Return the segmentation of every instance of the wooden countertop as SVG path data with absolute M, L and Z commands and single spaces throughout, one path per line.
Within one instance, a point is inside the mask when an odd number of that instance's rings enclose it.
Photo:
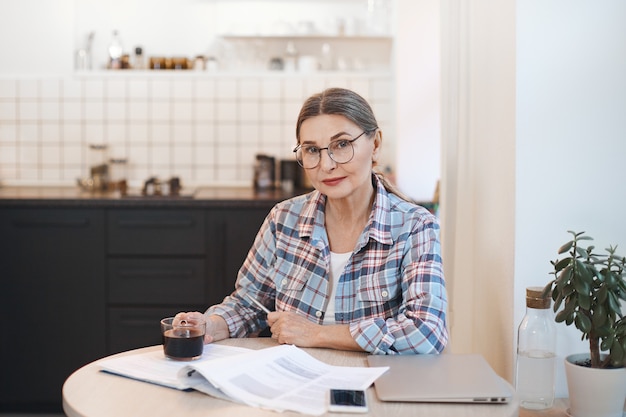
M 196 391 L 188 392 L 179 391 L 100 372 L 97 360 L 72 373 L 63 386 L 63 404 L 66 415 L 73 417 L 103 417 L 123 415 L 158 417 L 163 416 L 183 415 L 189 417 L 197 416 L 268 417 L 299 417 L 304 415 L 295 412 L 287 411 L 281 413 L 218 399 Z M 450 404 L 383 402 L 378 400 L 372 386 L 367 391 L 370 412 L 362 416 L 377 416 L 412 417 L 417 416 L 440 417 L 456 416 L 463 417 L 517 417 L 519 413 L 517 397 L 510 404 Z M 326 363 L 339 366 L 367 366 L 367 354 L 363 352 L 352 352 L 318 348 L 304 348 L 309 354 Z M 275 346 L 276 342 L 270 338 L 244 338 L 242 339 L 227 339 L 217 343 L 256 349 Z M 119 354 L 123 355 L 154 349 L 163 349 L 159 345 Z M 325 416 L 339 417 L 343 414 L 327 412 Z
M 184 188 L 180 197 L 158 196 L 141 196 L 140 190 L 130 190 L 128 196 L 121 196 L 119 192 L 92 192 L 84 191 L 77 187 L 17 187 L 0 187 L 0 207 L 23 206 L 40 207 L 173 207 L 194 207 L 198 208 L 215 207 L 271 207 L 278 202 L 294 196 L 308 192 L 308 190 L 296 190 L 292 193 L 286 193 L 279 189 L 258 191 L 250 187 L 202 187 L 190 190 Z

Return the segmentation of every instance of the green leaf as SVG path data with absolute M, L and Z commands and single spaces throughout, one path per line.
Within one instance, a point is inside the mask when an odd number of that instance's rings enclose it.
M 572 240 L 562 245 L 558 250 L 558 254 L 561 254 L 566 252 L 570 250 L 573 245 L 574 241 Z
M 599 290 L 597 291 L 596 295 L 598 303 L 603 303 L 605 302 L 607 298 L 608 290 L 606 286 L 601 286 Z
M 587 253 L 587 249 L 579 246 L 577 246 L 576 249 L 576 253 L 578 257 L 586 257 Z
M 606 310 L 602 304 L 598 304 L 600 305 L 597 305 L 594 311 L 593 310 L 592 321 L 594 327 L 599 327 L 605 324 L 607 320 Z
M 583 314 L 580 313 L 576 315 L 575 322 L 576 327 L 582 332 L 584 333 L 588 333 L 591 329 L 591 322 L 587 316 Z
M 594 274 L 590 266 L 585 264 L 579 260 L 576 260 L 576 272 L 579 277 L 589 284 L 591 284 L 592 283 Z
M 587 294 L 580 294 L 579 292 L 578 299 L 578 303 L 581 308 L 582 309 L 586 310 L 590 310 L 591 308 L 591 297 Z
M 608 294 L 608 300 L 609 310 L 613 312 L 614 313 L 619 315 L 621 311 L 621 307 L 619 302 L 617 298 L 614 293 L 610 292 Z
M 591 285 L 590 287 L 591 282 L 587 282 L 586 280 L 581 277 L 576 277 L 572 279 L 576 292 L 581 295 L 589 295 L 591 291 Z
M 561 310 L 561 311 L 557 313 L 555 317 L 555 321 L 558 323 L 565 321 L 569 314 L 569 313 L 563 310 Z M 572 323 L 568 323 L 568 325 L 570 324 Z
M 573 258 L 563 258 L 555 264 L 554 265 L 554 270 L 555 272 L 559 272 L 560 271 L 571 263 L 572 259 Z
M 617 286 L 618 280 L 618 278 L 615 273 L 611 271 L 607 271 L 605 280 L 607 284 L 610 288 Z
M 561 289 L 561 290 L 564 296 L 567 297 L 571 296 L 577 293 L 576 288 L 573 281 L 571 281 L 566 285 Z
M 601 344 L 601 350 L 604 351 L 609 350 L 613 344 L 615 340 L 615 338 L 611 335 L 607 336 L 609 337 L 604 338 Z
M 613 362 L 615 362 L 620 363 L 624 361 L 625 350 L 618 340 L 614 340 L 612 344 L 610 352 L 611 352 L 611 358 Z
M 564 298 L 563 294 L 556 289 L 556 286 L 555 288 L 552 296 L 554 303 L 553 310 L 556 312 L 559 308 Z

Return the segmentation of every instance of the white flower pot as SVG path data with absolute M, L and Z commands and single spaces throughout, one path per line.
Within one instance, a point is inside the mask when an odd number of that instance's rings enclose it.
M 565 357 L 565 367 L 569 398 L 569 405 L 568 414 L 573 417 L 622 417 L 624 412 L 626 397 L 626 368 L 608 369 L 595 369 L 575 364 L 588 358 L 590 354 L 574 354 Z

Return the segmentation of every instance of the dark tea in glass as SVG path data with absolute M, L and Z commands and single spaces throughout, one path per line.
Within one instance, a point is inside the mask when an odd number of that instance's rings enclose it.
M 161 322 L 164 352 L 165 356 L 171 359 L 178 360 L 195 360 L 202 356 L 204 344 L 203 341 L 205 333 L 205 322 L 201 320 L 175 322 L 173 318 L 165 318 Z

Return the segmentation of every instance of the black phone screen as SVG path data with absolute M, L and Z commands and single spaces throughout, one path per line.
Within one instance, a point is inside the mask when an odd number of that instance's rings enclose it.
M 330 400 L 332 405 L 334 405 L 364 407 L 366 403 L 366 399 L 365 392 L 360 390 L 354 390 L 332 389 L 330 396 Z

